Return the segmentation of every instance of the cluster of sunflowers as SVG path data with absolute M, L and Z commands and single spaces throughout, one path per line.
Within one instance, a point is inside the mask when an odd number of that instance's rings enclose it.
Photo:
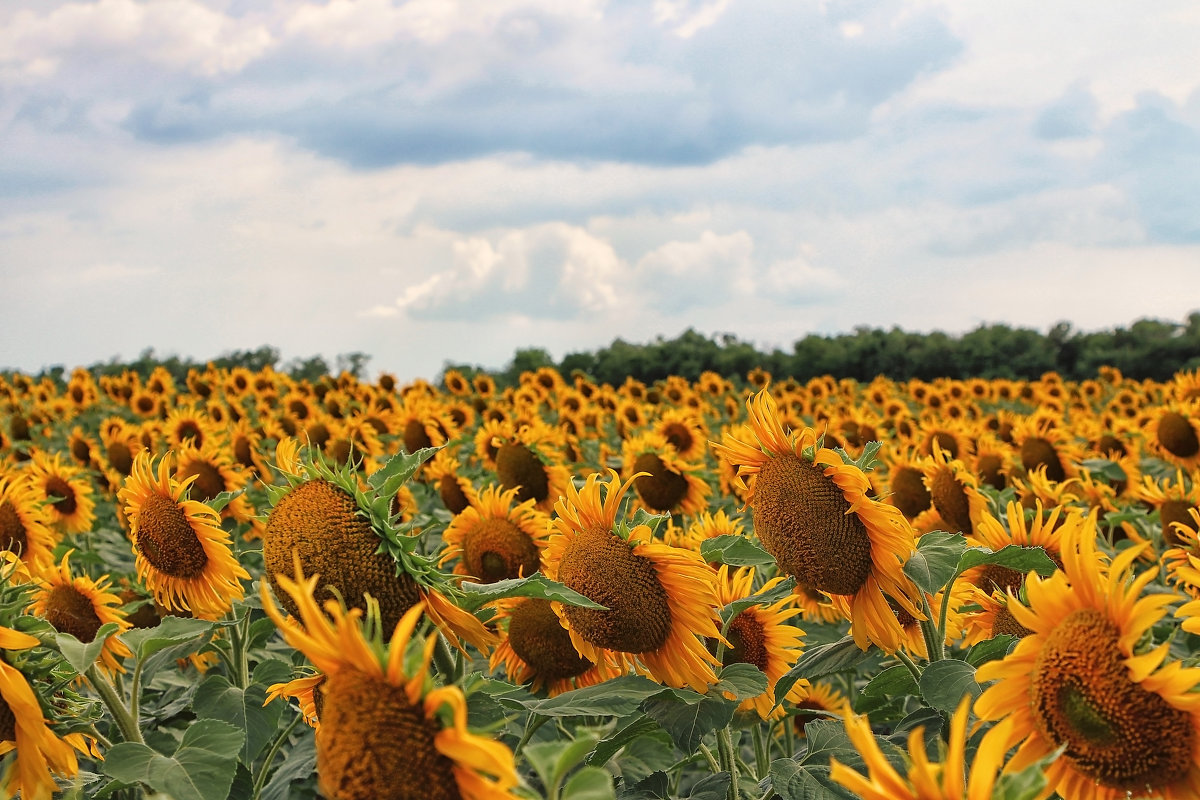
M 1078 384 L 1049 373 L 1037 381 L 777 381 L 755 369 L 738 385 L 716 374 L 615 387 L 541 368 L 502 391 L 490 376 L 447 371 L 439 386 L 343 376 L 307 383 L 276 372 L 208 368 L 177 384 L 166 370 L 98 379 L 78 369 L 64 386 L 18 374 L 0 380 L 0 786 L 9 795 L 228 797 L 437 798 L 1038 798 L 1200 797 L 1200 373 L 1181 373 L 1170 383 L 1133 382 L 1111 369 Z

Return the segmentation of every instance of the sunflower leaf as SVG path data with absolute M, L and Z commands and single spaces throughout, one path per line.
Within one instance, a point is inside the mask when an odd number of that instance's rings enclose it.
M 626 745 L 634 739 L 662 730 L 656 721 L 643 713 L 638 713 L 632 719 L 610 735 L 599 742 L 586 760 L 587 765 L 603 766 Z
M 245 489 L 239 489 L 234 491 L 224 491 L 218 494 L 210 500 L 203 502 L 216 513 L 220 514 L 230 502 L 244 493 Z
M 775 690 L 776 703 L 781 702 L 800 679 L 814 679 L 853 668 L 870 655 L 870 651 L 861 650 L 849 635 L 838 641 L 809 649 L 790 670 L 777 680 Z
M 1058 567 L 1042 547 L 1025 547 L 1017 545 L 1008 545 L 994 552 L 984 548 L 969 548 L 962 556 L 958 565 L 958 575 L 975 566 L 990 565 L 1006 567 L 1025 574 L 1032 570 L 1043 576 L 1052 575 Z
M 731 776 L 729 772 L 723 771 L 705 777 L 695 784 L 687 796 L 688 800 L 724 800 L 729 796 Z
M 71 634 L 62 632 L 55 634 L 54 638 L 57 648 L 64 658 L 76 672 L 82 675 L 91 667 L 100 656 L 103 647 L 108 638 L 116 633 L 119 627 L 115 621 L 103 625 L 98 629 L 92 641 L 88 643 L 83 643 Z
M 794 759 L 786 758 L 773 761 L 770 767 L 770 778 L 772 790 L 783 800 L 836 800 L 854 796 L 841 793 L 828 784 L 828 769 L 807 767 Z
M 1011 634 L 1000 634 L 990 639 L 982 641 L 970 648 L 966 656 L 966 661 L 972 666 L 977 668 L 986 662 L 1005 657 L 1018 638 Z
M 615 790 L 612 776 L 604 770 L 596 767 L 585 766 L 572 775 L 563 788 L 562 796 L 574 800 L 615 800 Z
M 649 511 L 643 508 L 638 508 L 628 523 L 631 529 L 644 525 L 650 528 L 652 535 L 656 537 L 661 526 L 670 519 L 670 514 L 657 514 Z
M 957 707 L 965 695 L 969 694 L 973 697 L 978 697 L 982 690 L 975 678 L 975 668 L 966 662 L 956 659 L 947 659 L 932 663 L 923 671 L 919 684 L 922 699 L 932 708 L 951 714 Z
M 921 535 L 917 548 L 904 566 L 903 571 L 924 592 L 931 595 L 936 594 L 957 574 L 962 556 L 966 549 L 966 540 L 963 534 L 935 531 Z
M 1127 480 L 1127 475 L 1119 463 L 1103 458 L 1085 459 L 1079 465 L 1095 476 L 1114 483 L 1122 483 Z
M 641 676 L 627 675 L 597 685 L 569 691 L 548 699 L 534 698 L 526 699 L 516 696 L 498 695 L 497 700 L 508 707 L 522 707 L 535 714 L 548 717 L 601 716 L 623 717 L 632 714 L 643 700 L 664 690 L 661 685 Z
M 755 665 L 747 663 L 734 663 L 722 668 L 718 677 L 718 683 L 709 688 L 709 692 L 732 692 L 738 700 L 742 700 L 760 695 L 768 689 L 768 677 Z
M 391 458 L 367 478 L 367 483 L 377 494 L 390 500 L 405 482 L 419 469 L 421 465 L 435 454 L 440 447 L 421 448 L 413 454 L 402 451 Z
M 723 563 L 732 566 L 761 566 L 775 563 L 775 559 L 762 548 L 745 537 L 737 534 L 724 534 L 707 539 L 701 543 L 700 551 L 703 558 L 710 563 Z
M 1068 745 L 1065 744 L 1018 772 L 1006 773 L 1000 776 L 994 789 L 993 796 L 996 800 L 1032 800 L 1044 794 L 1044 790 L 1048 782 L 1047 769 L 1065 750 Z
M 192 724 L 184 731 L 182 739 L 173 756 L 165 756 L 144 744 L 131 742 L 119 743 L 109 750 L 103 763 L 104 773 L 126 784 L 144 784 L 154 791 L 166 794 L 177 800 L 225 800 L 236 772 L 237 756 L 243 744 L 244 732 L 233 725 L 214 719 L 202 719 Z
M 869 697 L 873 696 L 892 697 L 903 695 L 915 695 L 918 691 L 917 682 L 907 666 L 900 664 L 887 668 L 873 677 L 861 691 L 862 695 Z
M 463 606 L 472 612 L 485 605 L 500 599 L 515 597 L 528 597 L 561 602 L 567 605 L 598 610 L 609 610 L 604 606 L 596 603 L 585 596 L 560 583 L 550 580 L 539 572 L 525 578 L 507 579 L 488 584 L 464 582 L 459 587 L 465 598 Z
M 840 447 L 835 449 L 845 464 L 854 466 L 864 472 L 872 471 L 877 460 L 877 455 L 883 445 L 881 441 L 871 441 L 864 444 L 861 455 L 856 459 L 852 458 L 845 450 Z
M 794 578 L 789 577 L 769 589 L 764 590 L 745 598 L 738 599 L 725 606 L 721 612 L 721 619 L 723 624 L 734 618 L 744 610 L 755 605 L 769 605 L 785 598 L 792 594 L 796 582 Z
M 738 704 L 736 700 L 727 700 L 719 694 L 702 695 L 686 690 L 665 690 L 644 701 L 641 708 L 656 721 L 671 737 L 678 749 L 685 753 L 694 753 L 704 736 L 729 724 L 732 719 Z
M 267 694 L 263 684 L 253 684 L 244 689 L 234 686 L 222 675 L 210 674 L 199 684 L 191 706 L 199 719 L 219 719 L 232 723 L 245 732 L 245 738 L 240 753 L 240 760 L 248 767 L 253 765 L 255 759 L 273 736 L 283 710 L 283 703 L 264 704 Z

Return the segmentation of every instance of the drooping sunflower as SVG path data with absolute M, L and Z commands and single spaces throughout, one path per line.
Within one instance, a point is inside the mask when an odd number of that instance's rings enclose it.
M 122 599 L 112 593 L 108 575 L 96 581 L 85 575 L 73 576 L 68 559 L 74 551 L 69 549 L 56 568 L 44 570 L 36 578 L 38 589 L 32 594 L 30 610 L 33 614 L 49 622 L 57 631 L 71 634 L 82 643 L 91 643 L 104 623 L 117 623 L 118 631 L 106 640 L 101 651 L 101 661 L 108 671 L 123 671 L 122 661 L 132 654 L 118 636 L 131 627 L 121 607 Z
M 830 778 L 864 800 L 990 800 L 1007 748 L 1001 745 L 1011 733 L 1012 722 L 1005 721 L 995 726 L 984 735 L 967 775 L 966 754 L 970 701 L 969 696 L 962 700 L 951 719 L 949 742 L 940 762 L 930 761 L 923 726 L 913 729 L 908 738 L 907 775 L 900 775 L 882 752 L 866 716 L 848 715 L 844 720 L 846 732 L 865 762 L 868 772 L 867 776 L 833 759 Z
M 570 472 L 561 462 L 563 440 L 561 431 L 537 420 L 529 423 L 518 425 L 512 435 L 499 442 L 496 454 L 496 473 L 504 489 L 518 488 L 517 499 L 521 502 L 533 498 L 538 509 L 548 513 L 565 491 L 570 482 Z
M 313 597 L 319 577 L 291 579 L 279 574 L 277 583 L 299 613 L 300 624 L 285 619 L 262 584 L 263 605 L 289 644 L 304 653 L 323 676 L 320 687 L 322 699 L 316 736 L 319 789 L 330 800 L 372 800 L 384 796 L 401 800 L 516 800 L 510 791 L 518 785 L 511 751 L 503 744 L 468 732 L 465 696 L 457 686 L 430 688 L 429 666 L 437 636 L 428 636 L 417 668 L 405 670 L 406 652 L 424 610 L 422 602 L 411 607 L 397 622 L 385 646 L 378 635 L 363 634 L 360 609 L 347 610 L 336 601 L 327 601 L 322 609 Z M 451 711 L 448 722 L 437 713 L 445 706 Z M 368 620 L 368 629 L 379 624 L 378 617 Z
M 623 444 L 623 470 L 626 475 L 641 474 L 634 481 L 633 485 L 641 505 L 656 513 L 695 514 L 706 507 L 706 498 L 710 491 L 708 485 L 698 474 L 704 467 L 700 462 L 690 463 L 682 458 L 664 436 L 654 431 L 646 431 L 625 440 Z
M 890 448 L 884 459 L 887 466 L 886 482 L 884 488 L 885 502 L 898 507 L 907 519 L 914 520 L 932 507 L 932 499 L 924 479 L 924 467 L 925 459 L 917 454 L 912 448 Z
M 71 777 L 78 773 L 78 762 L 72 746 L 57 736 L 49 727 L 36 693 L 23 673 L 11 664 L 0 653 L 0 757 L 16 750 L 15 759 L 0 779 L 0 787 L 8 798 L 19 796 L 27 800 L 47 800 L 59 790 L 53 776 Z M 0 625 L 0 651 L 31 649 L 41 644 L 35 637 Z
M 1200 465 L 1200 399 L 1186 402 L 1170 402 L 1155 409 L 1143 429 L 1145 439 L 1150 449 L 1164 459 L 1181 468 L 1195 471 Z
M 176 453 L 174 479 L 181 482 L 191 480 L 188 492 L 188 499 L 209 503 L 224 492 L 238 492 L 246 487 L 251 477 L 240 466 L 235 464 L 228 449 L 220 445 L 214 437 L 210 437 L 199 448 L 188 441 Z M 229 500 L 220 513 L 222 517 L 231 518 L 240 522 L 248 522 L 255 512 L 243 493 Z
M 784 706 L 775 704 L 775 687 L 777 682 L 802 655 L 804 631 L 790 622 L 801 612 L 794 604 L 794 595 L 766 605 L 753 605 L 737 614 L 728 624 L 726 636 L 729 643 L 723 650 L 721 661 L 723 666 L 738 663 L 751 663 L 767 676 L 768 684 L 763 694 L 743 700 L 738 709 L 744 711 L 754 710 L 763 720 L 786 714 Z M 754 568 L 742 568 L 731 572 L 727 565 L 722 565 L 717 572 L 717 600 L 723 607 L 754 594 Z M 807 692 L 807 682 L 798 682 L 784 699 L 794 703 L 800 701 Z M 761 591 L 768 591 L 784 579 L 776 576 L 765 583 Z M 709 643 L 710 648 L 717 649 L 716 640 Z
M 13 475 L 0 475 L 0 551 L 10 551 L 37 570 L 52 563 L 52 551 L 57 543 L 57 537 L 50 527 L 50 520 L 38 490 L 27 474 Z
M 934 507 L 951 532 L 960 532 L 971 535 L 979 518 L 986 511 L 987 499 L 979 492 L 977 479 L 961 460 L 952 458 L 934 441 L 933 454 L 924 464 L 924 479 Z
M 518 684 L 529 684 L 530 691 L 538 692 L 543 686 L 551 697 L 570 690 L 598 684 L 622 673 L 620 669 L 603 662 L 596 664 L 581 656 L 572 643 L 570 635 L 552 609 L 550 601 L 538 598 L 511 598 L 497 602 L 497 614 L 492 620 L 502 626 L 507 620 L 506 635 L 491 656 L 489 666 L 493 671 L 502 665 L 509 681 Z
M 128 520 L 138 575 L 159 604 L 169 609 L 185 610 L 202 619 L 217 619 L 230 609 L 233 600 L 241 598 L 245 591 L 239 580 L 250 578 L 231 550 L 229 534 L 220 528 L 220 517 L 208 505 L 185 498 L 196 477 L 177 481 L 171 477 L 172 453 L 163 456 L 155 469 L 149 452 L 143 451 L 135 460 L 131 474 L 117 494 Z
M 590 475 L 581 490 L 568 483 L 566 496 L 555 505 L 554 532 L 542 557 L 546 575 L 606 607 L 604 611 L 553 603 L 553 608 L 569 632 L 576 650 L 591 663 L 633 668 L 677 689 L 688 685 L 701 693 L 716 680 L 713 668 L 719 663 L 705 647 L 704 640 L 718 637 L 715 575 L 698 553 L 653 542 L 649 527 L 618 525 L 618 509 L 634 478 L 622 483 L 614 470 L 606 483 L 596 474 Z
M 899 509 L 868 497 L 869 481 L 858 467 L 844 462 L 839 453 L 820 447 L 811 427 L 788 433 L 779 421 L 773 397 L 765 389 L 747 401 L 749 425 L 754 437 L 750 442 L 727 436 L 722 444 L 712 443 L 720 458 L 739 464 L 738 479 L 747 489 L 748 504 L 753 510 L 754 527 L 765 549 L 775 558 L 782 573 L 792 575 L 806 587 L 828 593 L 839 608 L 854 621 L 855 642 L 864 650 L 872 641 L 891 653 L 901 644 L 902 630 L 886 598 L 890 597 L 914 617 L 921 618 L 919 590 L 903 572 L 903 565 L 915 550 L 915 534 Z
M 1130 567 L 1145 545 L 1126 548 L 1107 565 L 1096 549 L 1095 537 L 1082 537 L 1062 554 L 1064 569 L 1045 579 L 1031 574 L 1025 582 L 1027 605 L 1010 594 L 1009 609 L 1018 623 L 1031 631 L 1007 657 L 982 665 L 976 675 L 980 682 L 997 681 L 978 698 L 975 711 L 985 720 L 1009 720 L 1008 734 L 997 739 L 1001 751 L 1020 743 L 1007 769 L 1019 770 L 1065 746 L 1064 752 L 1046 768 L 1050 788 L 1065 797 L 1111 800 L 1146 794 L 1168 798 L 1188 798 L 1200 795 L 1200 693 L 1192 691 L 1200 681 L 1200 670 L 1167 660 L 1169 642 L 1152 648 L 1142 640 L 1176 598 L 1171 594 L 1147 594 L 1143 591 L 1157 571 L 1149 570 L 1131 580 Z
M 448 447 L 439 450 L 425 468 L 425 476 L 436 488 L 444 506 L 454 515 L 459 515 L 473 504 L 477 497 L 475 487 L 469 479 L 461 475 L 462 465 Z
M 497 486 L 491 486 L 479 493 L 475 501 L 451 520 L 443 534 L 445 550 L 441 558 L 441 564 L 456 558 L 455 572 L 482 583 L 492 583 L 504 579 L 528 576 L 540 571 L 540 554 L 549 531 L 550 518 L 536 509 L 532 498 L 514 505 L 517 494 L 517 489 L 504 490 Z
M 391 495 L 363 490 L 354 471 L 345 465 L 334 470 L 317 456 L 312 460 L 299 456 L 294 439 L 281 442 L 276 456 L 287 485 L 267 487 L 272 506 L 263 535 L 263 556 L 267 579 L 290 614 L 300 613 L 281 589 L 279 577 L 295 573 L 297 562 L 306 574 L 320 575 L 321 597 L 338 596 L 352 608 L 366 608 L 368 595 L 378 604 L 385 629 L 391 629 L 410 608 L 422 601 L 431 619 L 455 642 L 462 637 L 485 653 L 496 640 L 476 617 L 456 605 L 457 582 L 437 569 L 435 558 L 417 552 L 418 539 L 405 524 L 399 524 L 405 509 L 392 509 L 397 497 L 408 488 L 402 484 Z

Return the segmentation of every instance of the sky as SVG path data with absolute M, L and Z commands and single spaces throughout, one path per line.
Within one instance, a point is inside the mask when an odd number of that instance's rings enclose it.
M 0 366 L 28 371 L 134 357 L 146 348 L 199 360 L 271 344 L 287 358 L 366 352 L 370 371 L 434 379 L 448 362 L 503 368 L 518 348 L 541 347 L 555 356 L 694 330 L 785 349 L 804 335 L 848 332 L 859 326 L 962 333 L 991 322 L 1046 329 L 1063 320 L 1084 331 L 1112 328 L 1146 317 L 1178 322 L 1200 305 L 1200 5 L 1193 0 L 1126 2 L 991 0 L 165 0 L 3 0 L 0 23 Z

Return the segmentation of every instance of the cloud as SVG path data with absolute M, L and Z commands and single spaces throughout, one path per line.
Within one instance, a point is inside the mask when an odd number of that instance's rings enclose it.
M 718 306 L 728 302 L 733 294 L 746 294 L 753 290 L 751 259 L 754 247 L 753 239 L 746 231 L 740 230 L 728 235 L 720 235 L 706 229 L 696 241 L 669 241 L 647 253 L 636 263 L 637 284 L 647 299 L 649 307 L 673 314 L 695 308 Z
M 832 270 L 815 266 L 811 261 L 811 247 L 801 247 L 794 257 L 772 262 L 764 271 L 758 289 L 760 297 L 779 303 L 800 306 L 806 306 L 833 300 L 843 294 L 847 283 Z
M 1085 87 L 1077 85 L 1072 87 L 1060 98 L 1041 112 L 1034 124 L 1034 131 L 1037 136 L 1050 140 L 1083 137 L 1094 133 L 1098 118 L 1098 104 L 1094 95 Z

